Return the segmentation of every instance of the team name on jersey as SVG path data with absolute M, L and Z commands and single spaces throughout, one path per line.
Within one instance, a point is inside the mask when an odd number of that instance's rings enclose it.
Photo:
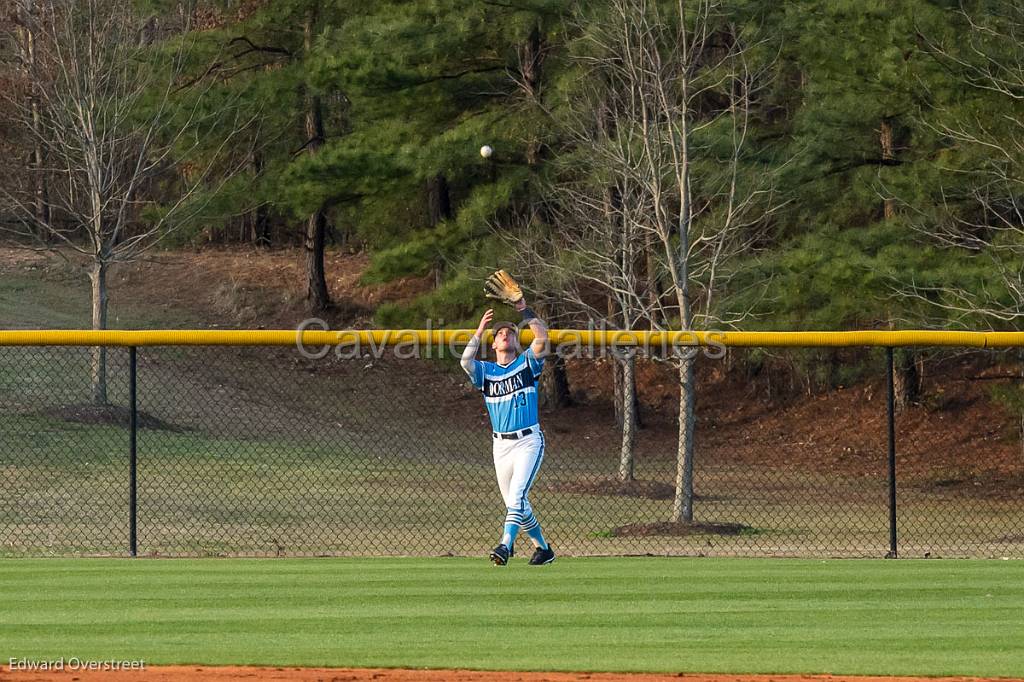
M 494 380 L 485 378 L 485 395 L 489 397 L 498 397 L 508 395 L 525 387 L 533 385 L 532 377 L 528 367 L 524 367 L 524 369 L 509 377 L 498 380 Z

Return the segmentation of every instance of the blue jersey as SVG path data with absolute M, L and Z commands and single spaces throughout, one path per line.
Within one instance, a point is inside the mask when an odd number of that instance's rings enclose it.
M 483 393 L 493 430 L 497 432 L 512 432 L 535 426 L 539 422 L 536 380 L 540 377 L 545 359 L 536 357 L 531 347 L 514 360 L 506 365 L 485 361 L 474 361 L 470 377 L 473 385 Z

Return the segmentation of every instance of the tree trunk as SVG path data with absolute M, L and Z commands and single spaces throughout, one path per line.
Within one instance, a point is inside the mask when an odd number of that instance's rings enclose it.
M 442 222 L 451 218 L 452 214 L 449 187 L 446 177 L 443 173 L 439 173 L 427 181 L 428 219 L 430 227 L 435 227 Z
M 635 370 L 635 353 L 629 352 L 622 357 L 621 361 L 616 360 L 616 365 L 621 366 L 622 386 L 622 394 L 627 397 L 623 402 L 622 434 L 618 475 L 618 479 L 623 482 L 634 480 L 635 457 L 636 416 L 635 401 L 628 397 L 636 395 Z
M 27 15 L 17 30 L 22 42 L 23 69 L 27 80 L 31 84 L 29 92 L 30 118 L 32 129 L 33 146 L 31 158 L 33 191 L 33 214 L 36 224 L 38 236 L 49 242 L 52 236 L 47 228 L 51 221 L 48 186 L 45 170 L 45 154 L 42 139 L 42 117 L 37 88 L 35 37 L 33 33 L 31 16 L 34 12 L 33 2 L 27 2 L 24 7 Z
M 897 412 L 902 412 L 919 399 L 922 373 L 917 363 L 921 356 L 906 348 L 895 348 L 893 356 L 894 407 Z M 896 328 L 891 311 L 887 315 L 889 319 L 888 326 L 891 331 Z
M 880 135 L 880 142 L 883 162 L 893 162 L 895 159 L 895 152 L 893 136 L 893 129 L 889 119 L 883 119 L 881 122 Z M 883 212 L 884 218 L 887 220 L 894 218 L 896 214 L 895 205 L 895 200 L 891 198 L 884 199 Z
M 694 439 L 696 391 L 695 368 L 696 356 L 682 359 L 679 367 L 680 395 L 679 400 L 680 410 L 678 429 L 677 471 L 675 485 L 675 493 L 671 521 L 676 522 L 692 523 L 693 519 L 693 511 Z
M 325 277 L 324 256 L 324 251 L 326 236 L 326 215 L 322 209 L 318 209 L 307 221 L 305 239 L 307 279 L 307 297 L 311 302 L 311 310 L 317 313 L 322 312 L 330 306 L 330 300 Z
M 325 208 L 322 204 L 311 215 L 307 221 L 304 243 L 306 252 L 307 286 L 307 297 L 311 302 L 311 308 L 314 313 L 319 313 L 329 308 L 330 300 L 325 275 L 324 260 L 327 220 Z M 317 94 L 309 93 L 306 117 L 307 153 L 315 156 L 324 143 L 323 108 L 321 99 Z M 316 4 L 311 8 L 304 26 L 304 39 L 305 55 L 309 55 L 312 49 L 313 37 L 318 13 Z
M 896 412 L 901 412 L 917 401 L 920 393 L 920 374 L 913 352 L 908 349 L 896 349 L 894 353 L 894 398 Z
M 1021 463 L 1024 463 L 1024 411 L 1021 411 L 1019 419 L 1019 431 L 1020 449 L 1020 453 Z
M 624 395 L 625 391 L 624 370 L 623 364 L 617 358 L 612 361 L 614 414 L 615 422 L 618 427 L 623 427 L 625 418 L 624 409 Z
M 107 272 L 107 264 L 101 261 L 95 263 L 89 271 L 92 296 L 92 330 L 103 330 L 107 328 L 107 317 L 108 299 L 106 278 Z M 92 400 L 95 405 L 108 405 L 107 383 L 106 349 L 103 345 L 91 348 L 91 368 Z
M 694 430 L 696 418 L 696 388 L 695 369 L 696 355 L 687 351 L 679 361 L 679 405 L 676 488 L 673 502 L 672 521 L 689 523 L 693 521 Z M 688 143 L 688 123 L 684 117 L 680 143 L 680 166 L 678 192 L 680 207 L 677 220 L 678 240 L 677 252 L 673 253 L 668 239 L 663 239 L 669 261 L 672 280 L 679 312 L 681 330 L 693 330 L 693 318 L 689 287 L 689 258 L 690 238 L 689 229 L 692 219 L 691 207 Z M 688 84 L 683 80 L 684 93 Z
M 553 351 L 547 358 L 538 387 L 539 392 L 540 404 L 547 409 L 558 409 L 570 406 L 572 403 L 570 387 L 564 357 Z M 557 313 L 553 306 L 545 306 L 537 305 L 537 312 L 543 319 L 548 320 L 555 318 Z
M 439 173 L 427 181 L 427 204 L 429 225 L 433 228 L 438 226 L 441 222 L 451 219 L 453 215 L 451 205 L 449 187 L 446 177 L 443 173 Z M 435 290 L 440 288 L 443 282 L 444 268 L 444 261 L 439 256 L 434 259 L 433 267 L 434 281 Z
M 1018 357 L 1018 378 L 1016 384 L 1017 391 L 1024 389 L 1024 349 L 1017 348 L 1016 353 Z M 1021 464 L 1024 465 L 1024 409 L 1020 408 L 1019 420 L 1020 452 Z
M 271 242 L 269 208 L 266 203 L 260 202 L 253 209 L 251 213 L 252 233 L 251 237 L 254 244 L 259 247 L 269 247 Z M 258 179 L 263 173 L 264 163 L 262 154 L 254 149 L 251 154 L 251 165 L 254 179 Z
M 544 57 L 544 44 L 539 25 L 535 24 L 532 29 L 525 43 L 519 47 L 520 75 L 519 73 L 520 86 L 528 100 L 539 103 L 541 95 L 541 82 Z M 541 148 L 540 140 L 536 134 L 531 134 L 527 139 L 525 155 L 528 166 L 533 167 L 539 163 Z
M 613 353 L 612 371 L 613 375 L 613 394 L 615 422 L 620 429 L 627 429 L 627 417 L 631 424 L 629 428 L 635 431 L 641 427 L 638 398 L 635 379 L 635 354 L 628 360 L 632 365 L 627 376 L 625 359 L 617 354 Z M 609 295 L 607 301 L 607 317 L 613 328 L 624 328 L 627 326 L 619 323 L 623 316 L 619 314 L 617 305 L 614 296 Z M 624 434 L 623 441 L 632 443 L 635 438 Z
M 544 61 L 544 44 L 539 25 L 534 24 L 526 41 L 519 49 L 521 85 L 529 99 L 539 100 L 543 59 Z
M 257 247 L 266 248 L 272 245 L 270 218 L 269 211 L 269 207 L 265 204 L 261 203 L 255 207 L 252 212 L 252 218 L 253 226 L 252 241 Z
M 311 214 L 306 222 L 304 245 L 306 253 L 306 298 L 310 300 L 310 306 L 313 312 L 324 312 L 331 304 L 331 297 L 328 292 L 326 276 L 324 270 L 324 247 L 327 241 L 327 212 L 322 204 Z M 324 144 L 324 103 L 318 95 L 308 91 L 306 109 L 306 153 L 314 157 Z M 307 58 L 313 47 L 313 33 L 315 29 L 318 12 L 318 3 L 310 7 L 303 29 L 303 38 L 304 53 Z
M 615 421 L 617 426 L 622 427 L 624 418 L 623 405 L 624 396 L 623 369 L 622 364 L 613 356 L 612 370 L 613 374 L 613 397 Z M 607 309 L 606 316 L 612 328 L 617 327 L 619 317 L 618 306 L 614 296 L 610 293 L 607 297 Z M 611 190 L 606 190 L 605 196 L 607 208 L 608 198 Z M 606 216 L 611 214 L 606 207 Z
M 645 233 L 644 246 L 646 264 L 645 272 L 648 297 L 648 304 L 652 313 L 649 317 L 652 321 L 651 329 L 653 330 L 653 311 L 657 310 L 661 296 L 658 281 L 657 262 L 654 250 L 653 236 L 649 230 Z
M 541 397 L 541 405 L 547 409 L 558 409 L 570 406 L 572 402 L 568 378 L 564 358 L 555 352 L 548 356 L 540 381 Z
M 34 215 L 41 234 L 46 234 L 49 242 L 49 231 L 42 227 L 50 225 L 51 217 L 47 176 L 45 169 L 45 155 L 42 144 L 39 138 L 42 128 L 40 108 L 37 100 L 34 96 L 31 107 L 33 125 L 35 129 L 33 149 Z

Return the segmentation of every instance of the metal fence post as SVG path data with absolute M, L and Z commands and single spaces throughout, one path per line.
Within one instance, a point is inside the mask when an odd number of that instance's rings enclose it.
M 888 433 L 888 481 L 889 503 L 889 550 L 885 558 L 898 558 L 897 539 L 897 511 L 896 482 L 895 441 L 895 393 L 894 370 L 894 352 L 892 347 L 886 347 L 887 361 L 887 376 L 888 392 L 887 399 Z
M 129 514 L 130 556 L 137 557 L 137 351 L 136 347 L 132 346 L 129 349 L 129 400 L 130 404 L 129 435 Z

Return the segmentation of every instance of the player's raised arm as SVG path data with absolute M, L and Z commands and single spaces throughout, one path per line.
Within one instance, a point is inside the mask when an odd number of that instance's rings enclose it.
M 477 362 L 475 358 L 480 345 L 483 334 L 493 318 L 494 309 L 488 309 L 483 315 L 476 331 L 474 335 L 467 344 L 461 357 L 460 364 L 464 370 L 471 378 L 475 380 Z
M 485 331 L 490 324 L 493 318 L 494 310 L 489 308 L 483 315 L 476 331 L 474 337 L 478 344 L 481 340 Z
M 534 333 L 534 339 L 530 347 L 535 357 L 542 358 L 549 354 L 550 350 L 547 325 L 526 305 L 525 297 L 515 304 L 515 306 Z

